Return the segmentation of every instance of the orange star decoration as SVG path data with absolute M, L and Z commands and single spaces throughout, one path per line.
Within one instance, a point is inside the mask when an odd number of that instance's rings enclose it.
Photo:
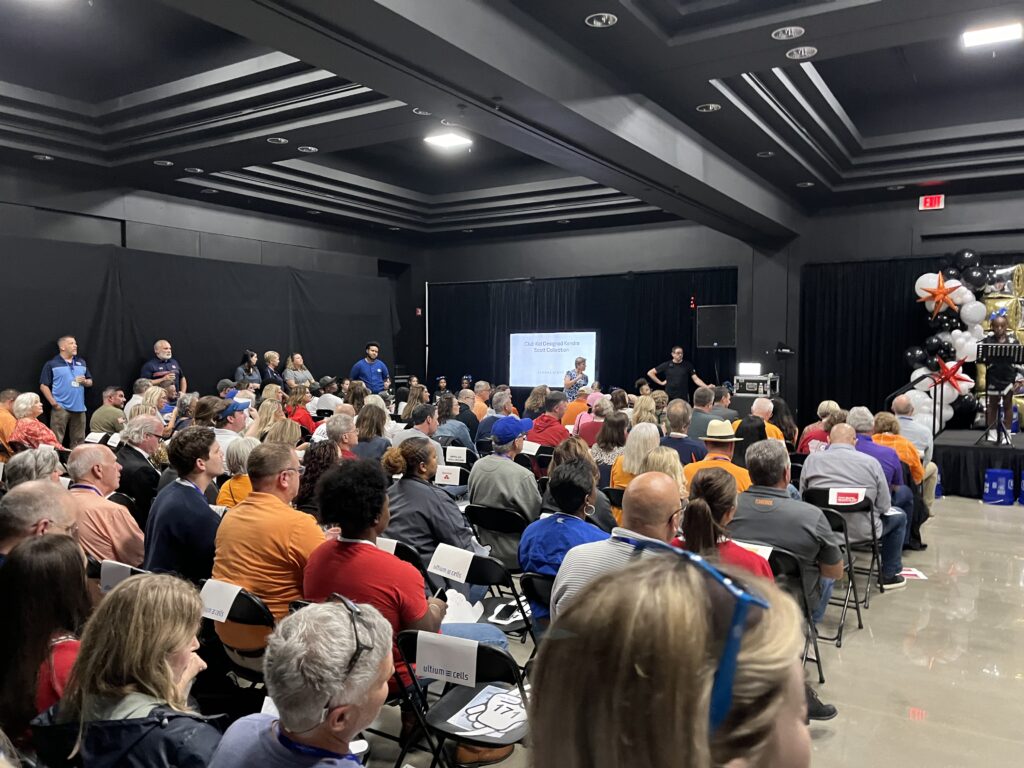
M 959 372 L 965 360 L 960 360 L 951 366 L 940 358 L 936 356 L 936 361 L 939 366 L 939 371 L 933 375 L 934 381 L 930 388 L 941 386 L 944 383 L 949 383 L 956 390 L 958 394 L 964 394 L 961 390 L 961 385 L 968 384 L 973 386 L 973 380 Z
M 946 286 L 943 274 L 940 272 L 938 275 L 938 283 L 936 288 L 930 289 L 923 289 L 928 295 L 919 298 L 917 302 L 924 302 L 933 301 L 934 305 L 932 319 L 935 319 L 940 312 L 947 306 L 955 312 L 957 311 L 957 306 L 950 295 L 957 290 L 960 286 L 958 282 L 952 289 Z

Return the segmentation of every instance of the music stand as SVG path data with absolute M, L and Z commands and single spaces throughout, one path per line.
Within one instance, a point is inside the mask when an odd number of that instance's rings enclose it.
M 1024 346 L 1017 344 L 994 343 L 986 342 L 977 344 L 978 353 L 977 362 L 985 365 L 997 362 L 1008 362 L 1018 365 L 1024 364 Z M 1004 406 L 1003 399 L 1012 389 L 1012 383 L 997 395 L 999 399 L 999 407 L 996 413 L 996 424 L 987 423 L 983 434 L 975 444 L 975 446 L 985 441 L 990 431 L 995 428 L 997 436 L 996 445 L 1007 445 L 1012 448 L 1012 440 L 1004 424 Z M 986 409 L 988 397 L 993 396 L 986 392 Z

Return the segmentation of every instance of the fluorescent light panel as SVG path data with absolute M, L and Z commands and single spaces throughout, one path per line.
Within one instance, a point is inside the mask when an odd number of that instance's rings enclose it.
M 761 363 L 757 362 L 742 362 L 738 364 L 738 374 L 742 376 L 757 376 L 761 375 L 762 369 Z
M 962 36 L 964 46 L 968 48 L 1005 42 L 1021 40 L 1024 36 L 1024 25 L 1018 22 L 1016 23 L 965 31 Z
M 433 146 L 444 149 L 451 149 L 471 146 L 473 142 L 469 137 L 453 132 L 445 132 L 425 137 L 424 141 Z

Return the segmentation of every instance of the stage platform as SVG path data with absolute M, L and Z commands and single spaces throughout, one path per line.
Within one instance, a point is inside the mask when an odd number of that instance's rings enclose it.
M 1006 446 L 998 447 L 991 443 L 974 444 L 982 434 L 982 430 L 946 430 L 935 438 L 933 460 L 939 469 L 944 494 L 982 499 L 985 471 L 990 468 L 1011 469 L 1014 473 L 1016 494 L 1019 499 L 1021 474 L 1024 469 L 1024 434 L 1013 434 L 1013 447 Z

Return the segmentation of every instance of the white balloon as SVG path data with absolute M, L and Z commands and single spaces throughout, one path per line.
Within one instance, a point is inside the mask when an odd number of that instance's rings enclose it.
M 943 407 L 941 416 L 943 423 L 949 421 L 953 416 L 953 406 L 948 404 Z
M 957 329 L 950 332 L 951 340 L 955 347 L 964 341 L 970 338 L 970 334 L 965 331 Z
M 957 305 L 962 305 L 974 300 L 974 294 L 972 290 L 963 285 L 962 285 L 950 296 Z
M 978 355 L 978 340 L 972 338 L 971 340 L 964 343 L 960 356 L 968 362 L 976 362 Z
M 938 284 L 938 273 L 925 273 L 916 280 L 914 288 L 917 295 L 921 297 L 928 295 L 926 289 L 935 289 Z
M 952 333 L 947 331 L 943 331 L 936 334 L 938 337 L 944 341 L 951 342 L 952 340 Z
M 934 409 L 934 402 L 930 396 L 926 396 L 926 399 L 922 401 L 919 405 L 914 407 L 921 413 L 930 415 Z
M 975 339 L 980 340 L 984 338 L 986 334 L 984 328 L 979 324 L 975 324 L 969 326 L 968 330 L 971 336 Z
M 960 311 L 960 316 L 964 323 L 970 326 L 981 323 L 985 317 L 986 312 L 986 308 L 984 304 L 978 301 L 973 301 L 964 304 Z
M 926 413 L 917 413 L 912 417 L 914 421 L 931 430 L 933 425 L 932 422 L 932 416 L 930 412 Z
M 926 400 L 930 401 L 930 397 L 923 391 L 915 389 L 912 389 L 905 393 L 907 398 L 917 411 L 921 403 Z
M 927 367 L 919 367 L 912 372 L 910 378 L 911 383 L 919 377 L 932 373 Z M 930 388 L 932 382 L 932 378 L 925 378 L 914 385 L 917 390 L 925 391 Z

